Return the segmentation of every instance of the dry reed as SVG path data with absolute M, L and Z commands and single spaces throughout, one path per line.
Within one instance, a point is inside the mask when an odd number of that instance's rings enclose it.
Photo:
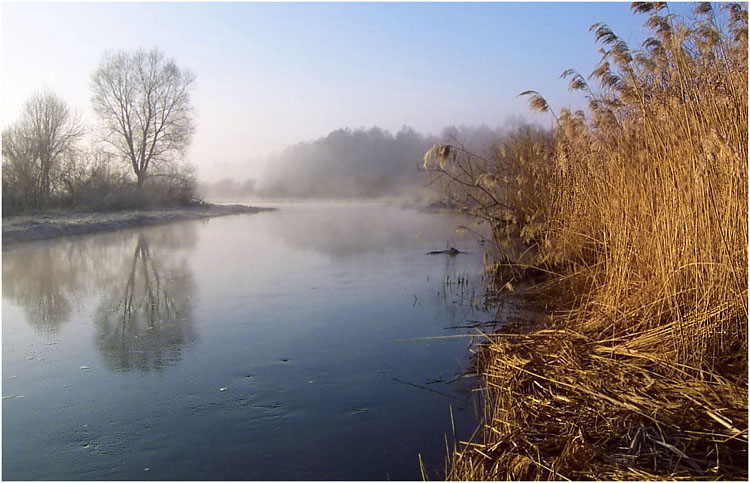
M 631 10 L 644 15 L 653 35 L 636 52 L 603 23 L 591 27 L 602 49 L 603 59 L 590 78 L 598 82 L 598 90 L 572 69 L 562 75 L 589 100 L 589 113 L 559 111 L 552 135 L 528 128 L 501 142 L 487 155 L 477 156 L 456 145 L 439 147 L 427 153 L 424 163 L 445 185 L 446 192 L 468 212 L 492 223 L 497 261 L 487 263 L 495 276 L 495 287 L 512 289 L 520 280 L 534 280 L 536 297 L 553 311 L 545 326 L 508 329 L 515 335 L 491 334 L 476 357 L 485 399 L 483 427 L 474 441 L 459 443 L 450 458 L 448 479 L 692 479 L 748 479 L 748 417 L 747 364 L 748 276 L 748 194 L 747 7 L 740 4 L 697 4 L 691 21 L 674 16 L 665 4 L 635 2 Z M 551 111 L 547 101 L 537 92 L 527 91 L 532 109 Z M 518 238 L 523 244 L 512 253 L 507 248 Z

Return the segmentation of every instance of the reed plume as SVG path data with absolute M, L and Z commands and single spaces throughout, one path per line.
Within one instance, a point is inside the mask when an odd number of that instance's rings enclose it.
M 465 210 L 491 223 L 497 260 L 488 266 L 495 274 L 496 287 L 533 279 L 535 298 L 552 311 L 544 323 L 491 336 L 476 357 L 486 402 L 482 432 L 476 440 L 460 444 L 450 460 L 449 479 L 747 479 L 748 182 L 747 7 L 740 4 L 697 4 L 692 21 L 673 15 L 665 3 L 633 2 L 631 9 L 645 18 L 652 35 L 635 51 L 602 22 L 591 29 L 602 48 L 602 60 L 587 79 L 573 69 L 563 73 L 571 89 L 582 92 L 588 101 L 588 113 L 559 110 L 553 134 L 527 128 L 502 141 L 483 157 L 460 151 L 457 159 L 430 165 L 451 197 L 460 201 Z M 536 91 L 526 91 L 532 110 L 551 111 L 548 102 Z M 521 256 L 509 257 L 507 247 L 514 239 L 522 242 Z

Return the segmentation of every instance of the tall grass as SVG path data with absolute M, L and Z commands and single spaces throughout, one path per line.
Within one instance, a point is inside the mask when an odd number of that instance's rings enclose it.
M 478 157 L 453 146 L 440 146 L 427 153 L 425 164 L 446 183 L 445 189 L 468 210 L 491 222 L 499 254 L 512 237 L 522 237 L 527 258 L 497 261 L 493 267 L 502 286 L 510 288 L 530 272 L 547 274 L 534 288 L 555 311 L 547 324 L 521 333 L 492 336 L 476 362 L 486 384 L 487 410 L 481 439 L 454 453 L 449 478 L 460 479 L 592 478 L 596 479 L 747 478 L 748 182 L 747 7 L 739 4 L 697 4 L 691 20 L 673 16 L 665 4 L 634 2 L 631 10 L 644 16 L 653 35 L 634 51 L 604 23 L 591 27 L 604 55 L 589 79 L 572 70 L 563 73 L 571 89 L 581 91 L 589 101 L 589 112 L 553 111 L 539 92 L 527 91 L 532 109 L 554 112 L 556 123 L 552 138 L 523 132 L 502 142 L 487 156 Z

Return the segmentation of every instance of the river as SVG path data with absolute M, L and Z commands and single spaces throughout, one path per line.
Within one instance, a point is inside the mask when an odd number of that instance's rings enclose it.
M 218 218 L 28 243 L 2 251 L 2 475 L 4 479 L 111 480 L 420 480 L 419 454 L 431 478 L 440 477 L 446 453 L 446 437 L 452 441 L 451 406 L 459 437 L 468 437 L 477 425 L 471 378 L 455 379 L 469 367 L 469 337 L 433 338 L 470 333 L 450 327 L 494 317 L 480 306 L 483 250 L 473 237 L 455 232 L 468 221 L 455 214 L 429 213 L 383 204 L 287 204 L 272 212 Z M 456 256 L 425 254 L 449 244 L 465 252 Z

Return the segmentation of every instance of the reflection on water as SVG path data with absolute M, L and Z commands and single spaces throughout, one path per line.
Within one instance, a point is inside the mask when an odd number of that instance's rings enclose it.
M 60 326 L 69 320 L 72 312 L 73 295 L 80 286 L 80 281 L 75 268 L 76 261 L 66 256 L 65 247 L 59 246 L 41 250 L 20 250 L 11 256 L 3 256 L 3 296 L 17 302 L 26 313 L 26 319 L 39 333 L 56 334 Z
M 3 250 L 2 470 L 6 479 L 119 480 L 349 480 L 420 479 L 419 454 L 432 478 L 443 465 L 445 454 L 444 434 L 453 435 L 451 408 L 459 437 L 468 437 L 476 426 L 473 402 L 465 380 L 455 379 L 468 365 L 467 330 L 444 329 L 489 317 L 476 302 L 481 291 L 482 248 L 454 230 L 463 221 L 454 216 L 422 213 L 393 206 L 320 204 L 282 206 L 279 211 L 179 223 L 32 243 Z M 454 257 L 425 254 L 450 244 L 467 253 Z
M 298 249 L 313 251 L 333 257 L 346 258 L 367 254 L 397 253 L 406 250 L 420 249 L 437 244 L 436 248 L 445 248 L 447 244 L 453 245 L 458 241 L 466 239 L 467 235 L 454 231 L 467 219 L 452 213 L 415 215 L 413 210 L 392 206 L 385 208 L 381 205 L 364 203 L 354 206 L 337 203 L 329 203 L 321 210 L 309 211 L 302 207 L 286 207 L 267 219 L 268 230 L 281 238 L 289 246 Z M 300 216 L 300 210 L 304 210 L 304 216 Z
M 176 224 L 139 232 L 131 230 L 102 234 L 94 238 L 85 237 L 33 244 L 3 253 L 3 295 L 23 308 L 28 323 L 39 333 L 54 336 L 81 304 L 82 295 L 96 295 L 102 300 L 96 311 L 96 341 L 108 367 L 119 371 L 159 369 L 179 360 L 182 346 L 193 342 L 196 336 L 192 325 L 190 301 L 196 287 L 187 257 L 196 242 L 195 224 Z
M 174 247 L 164 250 L 164 244 L 152 244 L 146 234 L 140 233 L 137 237 L 135 249 L 130 257 L 125 257 L 119 274 L 124 283 L 120 286 L 113 284 L 96 312 L 96 339 L 108 366 L 114 369 L 126 371 L 132 369 L 142 370 L 159 369 L 180 359 L 181 348 L 195 340 L 191 317 L 191 299 L 195 286 L 192 274 L 185 260 L 176 261 Z

